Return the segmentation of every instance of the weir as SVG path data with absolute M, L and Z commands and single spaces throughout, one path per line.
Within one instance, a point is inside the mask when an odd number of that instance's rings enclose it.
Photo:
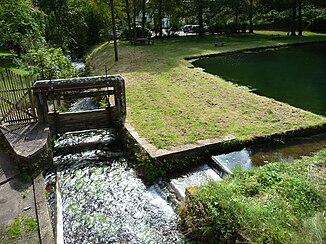
M 125 88 L 125 81 L 120 75 L 87 77 L 67 79 L 47 80 L 36 81 L 33 86 L 30 86 L 30 78 L 26 79 L 18 75 L 14 76 L 8 71 L 6 75 L 2 75 L 1 79 L 4 84 L 10 84 L 0 87 L 0 98 L 9 104 L 1 106 L 1 112 L 0 131 L 8 143 L 8 147 L 17 160 L 21 164 L 28 167 L 35 162 L 39 161 L 49 148 L 49 143 L 52 135 L 62 133 L 91 129 L 114 128 L 119 129 L 123 127 L 126 115 Z M 102 108 L 91 109 L 84 111 L 65 111 L 68 102 L 77 100 L 83 98 L 90 98 L 102 103 Z
M 102 76 L 68 79 L 46 80 L 38 81 L 34 84 L 33 88 L 37 106 L 37 113 L 39 118 L 39 122 L 49 124 L 52 133 L 61 133 L 84 130 L 91 129 L 97 129 L 115 127 L 122 127 L 126 116 L 125 89 L 124 79 L 117 74 L 116 76 Z M 91 97 L 101 101 L 104 97 L 105 103 L 105 108 L 86 111 L 74 112 L 60 112 L 59 108 L 67 100 L 72 100 L 86 97 Z

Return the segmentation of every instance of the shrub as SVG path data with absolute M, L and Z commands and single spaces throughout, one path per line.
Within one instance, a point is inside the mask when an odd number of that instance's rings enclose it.
M 77 70 L 71 65 L 70 61 L 63 53 L 62 48 L 42 48 L 38 50 L 30 50 L 28 53 L 24 55 L 23 59 L 23 63 L 30 69 L 39 76 L 40 79 L 47 79 L 66 78 L 70 78 L 77 75 Z

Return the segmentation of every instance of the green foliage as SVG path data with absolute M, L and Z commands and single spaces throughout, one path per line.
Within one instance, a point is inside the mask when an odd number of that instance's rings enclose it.
M 9 234 L 9 237 L 15 239 L 21 236 L 22 236 L 22 227 L 20 218 L 17 217 L 13 223 L 6 226 Z
M 23 57 L 23 61 L 27 67 L 39 76 L 39 78 L 44 79 L 66 78 L 70 78 L 76 76 L 77 72 L 75 68 L 71 65 L 70 61 L 63 53 L 62 48 L 42 48 L 37 50 L 31 50 Z
M 22 218 L 20 217 L 16 217 L 13 223 L 6 225 L 7 232 L 4 239 L 0 238 L 2 239 L 1 244 L 8 243 L 21 243 L 22 239 L 25 244 L 26 238 L 28 232 L 37 232 L 38 230 L 38 224 L 36 219 L 29 217 Z
M 5 47 L 15 51 L 19 56 L 26 51 L 31 48 L 38 48 L 43 45 L 44 41 L 42 37 L 44 30 L 44 24 L 43 14 L 36 10 L 32 9 L 32 2 L 29 0 L 19 0 L 15 1 L 9 0 L 0 0 L 0 45 L 2 41 L 2 43 Z
M 287 24 L 290 20 L 290 11 L 286 10 L 284 11 L 277 11 L 273 9 L 273 10 L 270 11 L 266 13 L 262 13 L 257 15 L 254 19 L 254 24 L 258 26 L 279 25 Z
M 109 6 L 109 2 L 105 0 L 99 0 L 95 1 L 91 0 L 65 0 L 59 1 L 37 0 L 37 4 L 46 14 L 46 38 L 48 42 L 63 48 L 65 51 L 70 50 L 82 54 L 88 47 L 101 41 L 106 40 L 110 37 L 110 33 L 112 29 L 111 20 L 111 12 Z M 125 17 L 122 13 L 124 6 L 124 1 L 114 1 L 115 5 L 116 20 L 117 26 L 121 26 L 121 20 Z
M 26 219 L 25 217 L 23 221 L 24 221 L 25 228 L 27 232 L 33 232 L 38 231 L 38 224 L 36 220 L 36 219 L 28 217 Z
M 326 10 L 321 14 L 311 21 L 308 27 L 309 30 L 315 32 L 326 33 Z
M 326 201 L 325 188 L 326 180 L 320 172 L 326 170 L 326 150 L 319 152 L 316 156 L 292 163 L 272 163 L 259 168 L 246 171 L 239 170 L 219 183 L 213 182 L 198 189 L 191 198 L 186 200 L 180 209 L 182 220 L 181 224 L 183 229 L 213 243 L 233 243 L 237 241 L 247 241 L 257 243 L 302 243 L 302 237 L 306 236 L 304 243 L 322 243 L 325 236 L 321 234 L 325 227 L 325 219 L 323 219 L 326 208 L 325 201 Z M 200 212 L 193 207 L 200 204 L 203 206 Z M 311 231 L 307 226 L 311 226 L 317 224 Z

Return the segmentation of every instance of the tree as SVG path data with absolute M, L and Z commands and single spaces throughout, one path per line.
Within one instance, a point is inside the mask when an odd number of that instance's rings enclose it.
M 150 0 L 148 3 L 147 7 L 147 11 L 149 14 L 154 20 L 154 29 L 159 32 L 159 37 L 163 37 L 163 23 L 162 21 L 164 17 L 168 17 L 170 21 L 171 25 L 177 25 L 178 22 L 181 17 L 186 17 L 187 15 L 186 13 L 185 15 L 186 10 L 185 5 L 183 0 Z
M 296 34 L 296 24 L 297 20 L 296 22 L 297 16 L 297 0 L 292 0 L 291 9 L 292 7 L 292 13 L 291 28 L 291 36 L 295 36 Z
M 42 48 L 37 50 L 31 50 L 23 56 L 24 64 L 30 69 L 41 79 L 71 78 L 77 74 L 77 70 L 71 65 L 70 61 L 63 53 L 61 48 Z
M 159 25 L 159 37 L 162 38 L 163 36 L 163 31 L 162 16 L 162 1 L 164 0 L 158 0 L 159 5 L 158 7 L 158 11 L 159 15 L 158 13 Z
M 247 5 L 249 5 L 249 33 L 253 33 L 254 32 L 253 29 L 253 22 L 254 8 L 259 2 L 261 0 L 246 0 Z
M 196 16 L 197 21 L 199 26 L 199 31 L 198 29 L 199 36 L 204 36 L 204 26 L 205 18 L 213 12 L 211 11 L 215 3 L 215 1 L 205 0 L 192 0 L 185 2 L 186 9 L 187 7 L 188 9 L 188 14 Z
M 19 56 L 24 52 L 31 48 L 37 48 L 43 45 L 44 41 L 42 36 L 44 32 L 43 14 L 39 11 L 32 8 L 32 4 L 30 0 L 19 0 L 15 1 L 9 0 L 0 0 L 0 40 L 4 46 L 15 51 L 18 56 Z
M 51 1 L 45 0 L 36 0 L 38 5 L 47 15 L 46 36 L 47 40 L 57 46 L 62 47 L 64 51 L 76 49 L 80 55 L 89 46 L 111 37 L 112 28 L 112 24 L 111 12 L 108 0 L 55 0 Z M 118 0 L 114 0 L 114 7 L 116 19 L 116 26 L 120 25 L 125 16 L 125 11 L 126 5 L 125 1 Z
M 298 35 L 301 36 L 303 35 L 303 31 L 302 18 L 302 0 L 298 0 Z
M 127 18 L 128 30 L 128 39 L 130 39 L 131 27 L 131 22 L 130 13 L 129 0 L 125 0 L 126 2 L 126 8 L 125 6 Z

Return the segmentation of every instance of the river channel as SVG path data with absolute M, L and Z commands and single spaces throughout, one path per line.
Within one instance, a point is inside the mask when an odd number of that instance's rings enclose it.
M 46 183 L 48 191 L 48 200 L 51 211 L 53 226 L 56 226 L 57 218 L 57 210 L 54 186 L 58 183 L 62 200 L 60 208 L 62 212 L 62 230 L 64 243 L 189 243 L 177 229 L 178 217 L 175 210 L 178 201 L 185 196 L 185 188 L 192 185 L 202 185 L 211 180 L 221 180 L 221 173 L 218 167 L 214 167 L 214 161 L 189 170 L 177 173 L 172 177 L 164 179 L 158 179 L 153 185 L 146 185 L 137 175 L 132 163 L 125 156 L 124 151 L 109 148 L 115 143 L 116 134 L 114 130 L 91 130 L 82 132 L 64 134 L 55 141 L 55 151 L 64 153 L 54 157 L 54 167 L 46 175 Z M 326 135 L 313 136 L 315 137 L 292 139 L 286 143 L 278 143 L 252 146 L 236 152 L 214 156 L 232 170 L 236 166 L 240 166 L 245 169 L 276 161 L 291 161 L 303 155 L 309 155 L 313 152 L 326 147 Z M 61 148 L 84 144 L 91 145 L 94 142 L 97 149 L 69 153 Z
M 87 137 L 87 143 L 98 140 L 104 140 L 102 146 L 97 149 L 78 153 L 55 156 L 54 161 L 55 167 L 46 174 L 46 185 L 54 185 L 57 179 L 60 187 L 62 200 L 63 230 L 64 243 L 181 243 L 185 242 L 182 235 L 177 229 L 178 216 L 174 213 L 174 205 L 167 200 L 172 197 L 164 182 L 160 181 L 148 187 L 137 175 L 130 162 L 123 156 L 123 152 L 111 152 L 104 146 L 114 139 L 114 131 L 108 130 L 99 130 L 70 134 L 58 139 L 56 146 L 60 147 L 66 143 L 84 143 Z M 56 200 L 54 191 L 49 192 L 49 204 L 51 205 L 53 225 L 56 221 Z

